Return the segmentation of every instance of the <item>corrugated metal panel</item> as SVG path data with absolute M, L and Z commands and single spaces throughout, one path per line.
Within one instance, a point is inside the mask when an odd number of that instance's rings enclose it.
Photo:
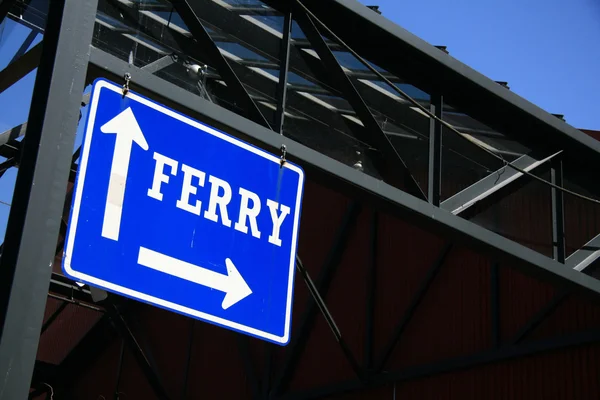
M 377 269 L 375 311 L 375 325 L 374 346 L 375 362 L 379 361 L 380 355 L 384 350 L 392 336 L 396 326 L 404 314 L 417 290 L 426 275 L 428 269 L 437 258 L 444 244 L 442 240 L 419 228 L 409 225 L 398 219 L 387 216 L 381 215 L 379 221 L 377 256 Z
M 475 400 L 486 399 L 490 400 L 519 399 L 527 400 L 534 399 L 596 399 L 600 397 L 600 386 L 597 376 L 600 357 L 600 344 L 571 350 L 511 361 L 458 372 L 445 374 L 408 382 L 401 382 L 387 387 L 336 396 L 326 397 L 330 400 L 349 400 L 362 399 L 379 400 L 422 399 Z
M 571 295 L 561 303 L 553 313 L 549 315 L 546 319 L 531 335 L 531 339 L 540 339 L 587 330 L 600 327 L 600 307 L 598 304 L 591 302 L 589 298 L 583 298 L 577 295 Z
M 118 364 L 121 344 L 119 340 L 115 340 L 102 354 L 98 360 L 91 365 L 83 366 L 88 369 L 79 381 L 73 383 L 73 397 L 77 399 L 87 400 L 110 399 L 114 398 L 116 388 Z M 156 398 L 148 382 L 143 375 L 133 356 L 130 351 L 126 348 L 124 353 L 119 390 L 122 399 L 154 399 Z
M 53 364 L 59 364 L 64 358 L 89 330 L 91 326 L 101 318 L 101 313 L 88 309 L 69 304 L 49 327 L 41 337 L 38 349 L 37 359 Z M 54 307 L 55 300 L 50 298 L 48 302 L 47 313 L 49 307 Z
M 530 319 L 545 305 L 552 299 L 556 291 L 551 285 L 534 279 L 506 266 L 502 266 L 499 273 L 500 335 L 502 341 L 510 341 Z
M 457 247 L 451 251 L 402 336 L 385 369 L 395 370 L 489 349 L 492 345 L 490 293 L 490 260 L 465 248 Z M 600 346 L 591 346 L 581 350 L 569 350 L 400 384 L 396 386 L 396 398 L 538 398 L 561 394 L 560 398 L 598 398 L 598 383 L 583 375 L 597 375 Z M 379 219 L 374 339 L 374 359 L 378 360 L 394 329 L 445 242 L 426 231 L 383 214 Z M 189 371 L 188 398 L 250 398 L 253 383 L 244 366 L 235 333 L 197 321 Z M 363 361 L 365 322 L 366 277 L 369 266 L 369 227 L 371 210 L 364 208 L 349 236 L 348 249 L 343 257 L 326 302 L 344 337 L 359 363 Z M 191 320 L 185 317 L 141 304 L 135 314 L 139 323 L 132 328 L 149 353 L 169 392 L 177 397 L 181 394 Z M 299 247 L 299 253 L 313 280 L 317 279 L 350 200 L 309 181 L 306 190 Z M 354 378 L 354 374 L 320 313 L 290 384 L 290 390 L 305 389 Z M 508 341 L 555 293 L 552 287 L 502 265 L 499 277 L 501 338 Z M 532 334 L 531 339 L 600 326 L 600 307 L 584 299 L 568 301 Z M 77 398 L 97 399 L 100 394 L 108 398 L 113 395 L 120 342 L 116 340 L 90 368 L 77 386 Z M 154 399 L 152 391 L 132 356 L 126 351 L 121 389 L 130 398 Z M 293 336 L 297 334 L 308 297 L 304 282 L 297 278 L 293 314 Z M 258 340 L 249 339 L 253 375 L 262 379 L 265 345 Z M 76 344 L 59 342 L 57 336 L 70 337 L 68 331 L 77 331 L 77 322 L 59 324 L 52 332 L 53 342 L 42 342 L 43 351 L 53 343 L 64 350 Z M 393 398 L 393 385 L 367 392 L 360 392 L 332 398 L 347 399 L 369 398 L 382 399 Z M 280 373 L 287 348 L 267 345 L 275 349 L 271 381 Z M 502 213 L 517 220 L 521 214 L 514 212 L 522 204 L 514 198 Z M 533 227 L 521 234 L 535 238 L 537 230 Z M 545 221 L 539 232 L 545 232 L 548 225 Z M 517 223 L 533 224 L 530 218 Z M 509 221 L 503 224 L 511 229 Z
M 388 369 L 395 370 L 409 366 L 432 362 L 438 360 L 468 354 L 486 349 L 491 345 L 491 336 L 489 310 L 489 271 L 487 260 L 462 248 L 457 248 L 452 250 L 415 314 L 388 365 Z M 428 248 L 420 248 L 423 254 Z
M 397 384 L 396 398 L 401 399 L 458 399 L 462 400 L 473 399 L 594 399 L 600 398 L 600 390 L 597 373 L 600 359 L 600 344 L 571 350 L 553 353 L 496 364 L 454 373 L 445 374 L 411 382 Z

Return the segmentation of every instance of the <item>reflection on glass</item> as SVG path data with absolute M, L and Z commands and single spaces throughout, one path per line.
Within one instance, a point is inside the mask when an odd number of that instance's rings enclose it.
M 235 74 L 260 109 L 271 126 L 275 123 L 275 114 L 266 104 L 276 104 L 277 90 L 279 82 L 279 63 L 282 33 L 283 16 L 260 1 L 248 2 L 239 2 L 230 1 L 221 3 L 217 2 L 218 8 L 213 4 L 212 12 L 202 16 L 214 31 L 211 35 L 228 61 Z M 207 0 L 200 0 L 201 5 Z
M 286 111 L 292 113 L 284 119 L 284 134 L 328 156 L 371 175 L 380 178 L 379 172 L 375 166 L 374 157 L 378 157 L 376 149 L 359 139 L 365 136 L 365 130 L 364 125 L 346 99 L 332 89 L 328 75 L 323 73 L 324 68 L 313 49 L 307 48 L 304 41 L 293 41 L 290 58 L 290 71 L 288 75 L 288 91 L 286 101 Z M 305 37 L 298 26 L 294 23 L 296 34 L 292 29 L 292 36 L 298 38 Z
M 93 45 L 132 64 L 144 69 L 185 89 L 199 95 L 240 114 L 246 114 L 238 107 L 236 98 L 231 94 L 227 84 L 205 56 L 191 37 L 190 30 L 168 2 L 155 2 L 152 7 L 139 7 L 129 1 L 114 1 L 100 0 L 93 40 Z M 266 51 L 260 51 L 237 39 L 235 33 L 239 33 L 239 27 L 222 29 L 205 21 L 201 21 L 214 40 L 218 48 L 249 92 L 256 96 L 255 100 L 273 99 L 278 78 L 260 67 L 278 68 L 277 60 L 270 60 Z M 237 14 L 230 14 L 231 22 L 247 21 Z M 271 87 L 265 87 L 264 78 L 269 80 Z M 245 26 L 251 26 L 255 29 L 261 29 L 247 22 Z M 275 47 L 278 39 L 274 38 L 271 46 Z M 163 4 L 164 10 L 160 10 L 159 4 Z M 263 40 L 262 45 L 270 45 Z M 258 78 L 258 83 L 250 80 Z
M 482 146 L 508 161 L 512 161 L 517 158 L 531 151 L 527 147 L 515 141 L 496 131 L 466 114 L 457 111 L 451 107 L 447 107 L 444 111 L 444 119 L 462 133 L 465 138 L 479 146 Z
M 347 51 L 333 50 L 337 44 L 332 43 L 330 47 L 337 60 L 353 82 L 357 90 L 375 118 L 381 129 L 386 135 L 397 153 L 407 167 L 410 173 L 423 192 L 427 194 L 428 188 L 429 133 L 430 125 L 429 117 L 419 109 L 415 107 L 405 99 L 377 74 L 370 70 L 363 62 Z M 366 60 L 368 64 L 392 83 L 418 101 L 427 108 L 429 108 L 430 96 L 421 90 L 405 82 L 397 76 Z
M 448 198 L 503 167 L 505 162 L 511 162 L 525 154 L 531 152 L 528 148 L 496 131 L 470 116 L 455 109 L 445 104 L 443 112 L 443 119 L 454 127 L 459 133 L 443 127 L 442 184 L 442 199 Z
M 0 93 L 0 134 L 2 138 L 3 156 L 0 156 L 0 242 L 4 240 L 8 218 L 11 208 L 18 169 L 16 168 L 19 160 L 18 143 L 22 141 L 25 133 L 23 128 L 28 118 L 32 99 L 37 68 L 32 67 L 22 71 L 23 77 Z M 11 6 L 6 17 L 0 25 L 0 70 L 1 70 L 43 40 L 41 29 L 45 28 L 48 5 L 48 1 L 39 0 L 25 1 L 17 0 Z
M 239 108 L 239 96 L 233 94 L 230 85 L 221 75 L 190 33 L 189 28 L 167 0 L 144 2 L 144 8 L 128 0 L 100 0 L 93 40 L 93 45 L 134 65 L 242 115 L 247 114 Z M 382 152 L 374 145 L 376 132 L 367 132 L 364 123 L 330 78 L 329 73 L 294 21 L 292 36 L 284 133 L 317 150 L 350 165 L 360 162 L 367 173 L 380 177 Z M 239 80 L 270 123 L 274 125 L 280 72 L 280 53 L 284 15 L 260 1 L 214 0 L 197 0 L 199 6 L 207 12 L 200 14 L 201 22 Z M 333 53 L 351 80 L 382 130 L 424 192 L 427 191 L 430 120 L 428 116 L 412 105 L 376 74 L 338 44 L 325 37 Z M 451 137 L 444 141 L 448 176 L 471 176 L 465 183 L 453 184 L 449 194 L 458 186 L 471 183 L 498 167 L 495 163 L 470 154 L 474 148 L 467 149 L 470 139 L 495 147 L 509 161 L 524 151 L 505 138 L 455 110 L 448 108 L 445 115 L 448 121 L 463 130 L 465 142 Z M 430 95 L 376 65 L 369 64 L 394 84 L 429 109 Z M 465 165 L 465 160 L 476 167 L 478 174 L 465 174 L 465 168 L 453 168 Z
M 25 26 L 37 32 L 42 32 L 45 28 L 49 3 L 49 0 L 16 0 L 10 8 L 7 17 L 17 22 L 21 25 Z
M 503 166 L 502 162 L 486 153 L 474 145 L 445 127 L 442 127 L 442 169 L 441 178 L 442 182 L 441 199 L 442 201 L 452 196 L 496 171 Z

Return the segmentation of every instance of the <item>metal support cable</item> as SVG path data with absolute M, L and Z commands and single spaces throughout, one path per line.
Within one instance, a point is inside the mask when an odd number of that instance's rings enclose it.
M 341 258 L 348 244 L 348 237 L 355 228 L 357 219 L 362 207 L 359 203 L 354 201 L 349 204 L 335 236 L 329 253 L 325 260 L 318 277 L 316 284 L 309 284 L 309 290 L 311 286 L 317 289 L 314 293 L 320 298 L 327 295 L 332 280 L 338 267 L 341 262 Z M 277 396 L 286 389 L 296 369 L 300 356 L 304 351 L 308 338 L 309 333 L 314 325 L 315 320 L 318 310 L 318 305 L 323 305 L 322 301 L 316 301 L 311 297 L 308 301 L 306 307 L 302 316 L 300 325 L 285 354 L 285 359 L 277 378 L 270 393 L 273 396 Z M 339 331 L 333 322 L 331 326 L 335 334 Z M 302 270 L 302 263 L 300 267 Z
M 296 269 L 302 276 L 308 288 L 310 293 L 326 321 L 336 340 L 341 347 L 342 351 L 349 362 L 352 368 L 359 379 L 363 378 L 363 372 L 347 344 L 343 338 L 340 330 L 335 322 L 324 301 L 320 295 L 316 287 L 310 277 L 301 260 L 296 253 Z
M 187 351 L 187 355 L 184 376 L 184 381 L 182 386 L 182 390 L 181 399 L 184 400 L 187 398 L 187 392 L 189 373 L 192 357 L 192 352 L 194 340 L 195 328 L 196 320 L 192 318 L 188 342 Z
M 367 131 L 358 138 L 378 148 L 383 156 L 385 162 L 390 167 L 403 173 L 406 191 L 419 198 L 426 200 L 427 196 L 423 191 L 389 137 L 384 131 L 365 101 L 358 91 L 355 80 L 348 76 L 323 38 L 310 15 L 300 10 L 296 16 L 296 20 L 302 30 L 313 45 L 314 49 L 321 60 L 331 79 L 341 91 L 343 96 L 348 102 Z M 374 134 L 370 137 L 366 136 L 366 132 Z
M 115 387 L 114 399 L 119 400 L 120 398 L 120 384 L 121 380 L 123 363 L 125 346 L 125 340 L 121 338 L 121 343 L 119 356 L 117 364 L 117 373 Z
M 260 110 L 256 102 L 250 95 L 243 84 L 219 49 L 202 23 L 200 17 L 202 9 L 197 2 L 191 2 L 188 0 L 172 0 L 173 6 L 192 33 L 200 50 L 205 53 L 208 59 L 212 61 L 219 74 L 226 83 L 229 89 L 247 114 L 248 118 L 272 131 L 271 126 Z
M 510 163 L 501 156 L 483 146 L 475 141 L 469 139 L 463 133 L 459 131 L 452 125 L 432 113 L 432 112 L 395 85 L 342 40 L 334 33 L 303 4 L 300 0 L 295 1 L 315 21 L 326 30 L 329 35 L 377 76 L 408 101 L 431 118 L 441 123 L 445 127 L 462 138 L 469 141 L 473 144 L 493 157 L 499 160 L 505 165 L 523 174 L 555 189 L 579 198 L 596 204 L 600 204 L 600 200 L 595 199 L 570 190 L 552 183 Z
M 170 397 L 168 393 L 165 389 L 157 372 L 151 363 L 147 355 L 143 350 L 141 346 L 121 312 L 119 311 L 118 307 L 113 304 L 111 310 L 111 319 L 114 326 L 133 354 L 139 366 L 153 390 L 155 395 L 162 400 L 168 400 Z

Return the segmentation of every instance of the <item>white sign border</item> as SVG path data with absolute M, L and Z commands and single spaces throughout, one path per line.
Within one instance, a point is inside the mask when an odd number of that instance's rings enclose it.
M 304 171 L 297 165 L 285 163 L 284 167 L 299 174 L 298 190 L 295 211 L 289 272 L 284 335 L 279 336 L 205 313 L 103 280 L 74 270 L 70 264 L 72 257 L 83 190 L 84 186 L 91 143 L 100 93 L 103 88 L 113 91 L 122 95 L 122 87 L 103 79 L 99 79 L 94 82 L 92 90 L 92 97 L 89 104 L 89 111 L 76 184 L 76 188 L 71 213 L 67 235 L 67 243 L 63 257 L 63 270 L 71 278 L 153 304 L 188 315 L 192 316 L 256 336 L 283 345 L 287 344 L 290 339 L 290 329 L 294 280 L 295 258 L 297 247 L 297 239 L 304 180 Z M 203 124 L 166 107 L 158 104 L 149 99 L 129 91 L 126 97 L 216 137 L 267 159 L 280 165 L 280 159 L 265 151 Z

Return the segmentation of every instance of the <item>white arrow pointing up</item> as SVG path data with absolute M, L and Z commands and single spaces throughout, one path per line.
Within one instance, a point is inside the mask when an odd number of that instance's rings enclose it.
M 122 112 L 100 128 L 103 133 L 110 134 L 116 134 L 115 144 L 110 175 L 107 198 L 103 223 L 102 232 L 103 237 L 117 241 L 119 237 L 122 210 L 124 199 L 125 189 L 131 153 L 133 142 L 137 143 L 143 150 L 148 150 L 148 144 L 131 109 L 132 108 L 128 108 Z
M 221 274 L 180 260 L 140 246 L 138 258 L 138 263 L 143 266 L 183 279 L 226 293 L 221 308 L 226 309 L 252 294 L 252 291 L 229 258 L 225 259 L 228 275 Z

